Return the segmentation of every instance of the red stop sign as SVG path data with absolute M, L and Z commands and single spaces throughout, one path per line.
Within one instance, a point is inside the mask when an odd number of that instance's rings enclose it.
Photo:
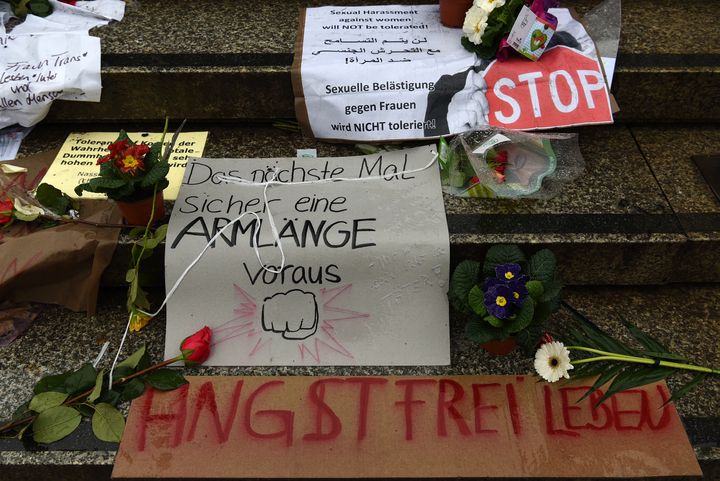
M 613 123 L 608 91 L 598 61 L 568 47 L 558 46 L 545 52 L 537 63 L 515 57 L 503 62 L 494 61 L 485 72 L 484 77 L 488 86 L 487 97 L 490 106 L 489 123 L 494 126 L 522 130 L 558 127 L 584 124 Z

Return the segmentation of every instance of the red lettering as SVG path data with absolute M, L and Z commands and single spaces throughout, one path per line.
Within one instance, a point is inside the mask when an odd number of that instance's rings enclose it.
M 368 411 L 370 396 L 370 387 L 373 385 L 384 385 L 389 381 L 384 378 L 347 378 L 345 382 L 360 384 L 360 393 L 358 409 L 358 425 L 357 440 L 365 440 L 367 433 L 367 427 Z
M 448 435 L 447 430 L 445 414 L 447 412 L 457 425 L 459 430 L 462 435 L 472 435 L 465 419 L 455 406 L 455 402 L 460 402 L 464 396 L 464 389 L 458 382 L 448 379 L 440 379 L 439 386 L 437 410 L 437 427 L 438 435 L 444 437 Z M 446 396 L 448 390 L 448 386 L 452 386 L 453 392 L 452 397 L 448 400 Z
M 281 420 L 284 429 L 271 433 L 260 433 L 253 429 L 252 424 L 253 407 L 256 397 L 269 388 L 276 385 L 285 385 L 284 381 L 276 380 L 278 381 L 268 381 L 257 388 L 248 398 L 245 405 L 245 427 L 248 433 L 253 437 L 259 439 L 273 439 L 285 437 L 287 446 L 291 446 L 293 441 L 294 412 L 286 410 L 262 410 L 255 413 L 258 416 L 273 416 Z
M 315 422 L 316 420 L 315 432 L 303 435 L 303 440 L 308 441 L 325 441 L 335 439 L 341 432 L 342 428 L 342 424 L 339 418 L 331 408 L 324 402 L 325 394 L 325 386 L 329 383 L 343 383 L 343 379 L 321 379 L 314 382 L 310 385 L 309 392 L 310 401 L 316 406 Z M 328 417 L 331 426 L 329 432 L 323 434 L 323 417 Z
M 498 407 L 495 405 L 482 405 L 482 396 L 481 389 L 488 388 L 496 388 L 500 387 L 500 383 L 489 383 L 485 384 L 472 384 L 475 422 L 475 433 L 496 433 L 497 429 L 484 429 L 482 425 L 482 411 L 485 410 L 496 411 Z
M 154 389 L 150 388 L 145 393 L 141 410 L 141 421 L 138 433 L 138 451 L 144 451 L 146 446 L 147 428 L 150 423 L 158 423 L 168 425 L 174 423 L 175 429 L 170 447 L 175 448 L 181 444 L 186 414 L 187 400 L 189 384 L 186 384 L 176 390 L 171 394 L 165 395 L 176 395 L 171 405 L 173 409 L 170 413 L 156 414 L 151 414 L 152 406 L 155 393 Z
M 599 419 L 599 411 L 603 411 L 605 418 L 604 424 L 598 425 L 594 425 L 592 429 L 600 430 L 604 430 L 612 427 L 613 419 L 613 414 L 610 408 L 605 403 L 598 405 L 598 403 L 602 398 L 604 394 L 603 390 L 598 389 L 589 395 L 589 403 L 592 408 L 592 417 L 595 422 Z
M 619 404 L 619 396 L 627 396 L 640 395 L 640 404 L 642 407 L 642 396 L 645 392 L 638 390 L 626 390 L 617 393 L 611 397 L 612 408 L 614 416 L 614 423 L 618 431 L 635 430 L 640 430 L 641 418 L 641 410 L 622 410 Z M 638 415 L 638 419 L 636 424 L 623 424 L 623 417 L 628 415 Z
M 509 411 L 514 434 L 519 435 L 521 432 L 521 421 L 518 402 L 514 386 L 511 384 L 506 384 L 506 393 Z M 522 382 L 522 378 L 520 378 L 520 382 Z
M 230 397 L 230 406 L 224 424 L 221 424 L 220 418 L 217 407 L 215 391 L 212 381 L 204 383 L 200 388 L 195 401 L 193 414 L 187 439 L 188 442 L 193 441 L 200 414 L 203 410 L 208 410 L 212 417 L 213 423 L 217 434 L 217 438 L 220 444 L 227 442 L 229 438 L 230 430 L 235 418 L 243 384 L 243 380 L 238 380 Z
M 431 379 L 403 379 L 395 382 L 395 386 L 404 386 L 404 400 L 395 402 L 395 406 L 404 405 L 405 429 L 405 440 L 413 440 L 413 420 L 412 413 L 413 405 L 421 405 L 426 403 L 422 400 L 415 400 L 413 395 L 415 386 L 418 385 L 432 385 L 436 383 L 436 381 Z
M 544 404 L 546 420 L 546 433 L 552 435 L 561 435 L 575 437 L 581 436 L 579 433 L 562 429 L 556 429 L 554 426 L 554 416 L 552 404 L 552 389 L 548 386 L 544 386 Z
M 651 414 L 654 409 L 651 409 L 649 395 L 646 391 L 642 391 L 642 400 L 640 425 L 647 425 L 652 430 L 659 430 L 668 426 L 671 419 L 672 407 L 668 402 L 670 398 L 663 385 L 657 385 L 656 388 L 663 402 L 662 410 L 662 414 L 656 425 L 653 423 Z

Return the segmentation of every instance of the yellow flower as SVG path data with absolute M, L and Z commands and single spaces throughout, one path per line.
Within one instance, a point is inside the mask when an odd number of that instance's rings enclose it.
M 130 325 L 130 332 L 136 332 L 140 330 L 146 326 L 152 318 L 151 316 L 142 313 L 138 311 L 134 311 L 131 316 Z

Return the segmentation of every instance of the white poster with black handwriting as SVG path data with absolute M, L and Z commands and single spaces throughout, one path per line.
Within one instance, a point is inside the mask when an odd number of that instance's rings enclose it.
M 447 28 L 440 24 L 438 5 L 406 5 L 308 8 L 305 12 L 299 67 L 294 65 L 301 75 L 292 77 L 295 83 L 297 117 L 316 138 L 361 141 L 374 141 L 431 138 L 489 125 L 511 129 L 528 130 L 613 122 L 609 95 L 593 42 L 580 22 L 571 17 L 567 9 L 551 9 L 558 19 L 558 28 L 543 56 L 537 63 L 516 55 L 505 62 L 481 60 L 461 46 L 462 29 Z
M 449 241 L 438 170 L 434 165 L 418 173 L 392 175 L 426 165 L 433 157 L 431 145 L 407 150 L 344 158 L 229 159 L 190 159 L 170 221 L 166 246 L 166 283 L 168 290 L 216 232 L 233 221 L 181 284 L 167 306 L 166 356 L 174 356 L 183 338 L 206 325 L 214 330 L 212 354 L 206 365 L 445 365 L 449 363 L 448 301 Z M 383 179 L 298 185 L 274 185 L 268 189 L 268 203 L 263 202 L 263 186 L 231 184 L 219 178 L 224 175 L 259 182 L 270 180 L 275 170 L 279 182 L 296 182 L 335 178 L 365 178 L 381 175 Z M 285 265 L 281 267 L 281 254 L 269 225 L 268 208 L 272 214 L 285 256 Z M 243 212 L 256 212 L 260 220 L 250 215 L 233 222 Z M 255 246 L 267 268 L 278 272 L 266 271 L 257 260 Z

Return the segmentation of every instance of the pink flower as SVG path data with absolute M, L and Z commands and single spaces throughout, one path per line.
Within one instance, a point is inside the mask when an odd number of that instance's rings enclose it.
M 498 61 L 502 62 L 508 59 L 513 50 L 513 49 L 507 41 L 507 35 L 501 39 L 496 56 Z

